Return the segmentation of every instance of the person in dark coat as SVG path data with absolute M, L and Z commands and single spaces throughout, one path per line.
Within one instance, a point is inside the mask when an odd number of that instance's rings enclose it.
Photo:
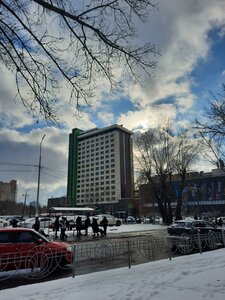
M 221 228 L 223 225 L 223 221 L 221 217 L 220 217 L 218 221 L 218 224 Z
M 58 237 L 58 235 L 57 234 L 60 228 L 59 216 L 57 216 L 54 222 L 55 237 L 56 240 Z
M 85 234 L 87 237 L 88 233 L 88 228 L 90 227 L 91 223 L 89 216 L 87 216 L 84 223 L 85 223 Z
M 76 219 L 76 224 L 77 236 L 82 236 L 81 232 L 82 226 L 82 220 L 80 216 L 79 215 Z
M 14 226 L 14 228 L 18 226 L 17 225 L 18 222 L 16 218 L 13 218 L 11 222 L 13 228 Z
M 66 232 L 67 226 L 66 222 L 67 224 L 67 219 L 64 217 L 62 217 L 62 219 L 60 223 L 61 229 L 60 239 L 63 240 L 67 238 Z
M 108 220 L 105 216 L 101 222 L 102 228 L 103 226 L 104 235 L 106 235 L 107 234 Z
M 33 226 L 34 230 L 38 232 L 39 232 L 40 228 L 40 222 L 38 217 L 35 217 L 35 222 Z
M 96 219 L 97 218 L 93 218 L 92 223 L 93 236 L 95 237 L 97 233 L 97 236 L 99 236 L 99 228 L 98 223 Z

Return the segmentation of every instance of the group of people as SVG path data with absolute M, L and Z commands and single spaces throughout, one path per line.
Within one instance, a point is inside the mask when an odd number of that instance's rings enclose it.
M 59 216 L 56 216 L 56 218 L 54 222 L 55 238 L 56 239 L 58 238 L 58 234 L 59 230 L 61 230 L 60 233 L 60 239 L 63 240 L 67 238 L 66 231 L 68 224 L 66 217 L 62 217 L 62 220 L 59 220 Z
M 93 217 L 92 222 L 92 228 L 94 238 L 97 234 L 98 237 L 100 233 L 101 235 L 102 236 L 107 234 L 108 221 L 106 217 L 104 217 L 102 221 L 101 220 L 100 224 L 103 228 L 104 229 L 99 228 L 99 225 L 97 219 Z
M 88 234 L 88 230 L 91 226 L 92 228 L 93 236 L 95 237 L 100 235 L 102 236 L 107 234 L 108 221 L 106 217 L 105 216 L 99 225 L 98 222 L 96 218 L 94 217 L 92 218 L 92 222 L 89 216 L 87 216 L 83 224 L 81 217 L 79 215 L 76 219 L 76 226 L 77 236 L 81 236 L 84 235 L 80 232 L 85 229 L 85 236 L 89 235 Z M 58 233 L 60 230 L 60 234 L 59 239 L 64 240 L 67 238 L 66 231 L 69 225 L 66 217 L 62 217 L 61 221 L 57 215 L 56 218 L 54 222 L 55 239 L 58 239 Z M 34 229 L 39 232 L 40 230 L 40 222 L 38 217 L 35 217 L 35 222 L 33 226 Z
M 82 219 L 79 215 L 76 219 L 76 228 L 77 236 L 79 236 L 79 237 L 83 235 L 80 231 L 85 230 L 85 236 L 89 235 L 88 234 L 88 230 L 91 226 L 92 228 L 94 238 L 96 236 L 102 235 L 101 236 L 108 234 L 107 233 L 108 221 L 106 217 L 105 216 L 101 222 L 101 227 L 102 225 L 103 229 L 100 228 L 96 218 L 92 217 L 92 222 L 89 216 L 86 217 L 86 218 L 83 224 Z M 67 219 L 63 216 L 61 221 L 59 221 L 59 217 L 57 215 L 55 222 L 54 221 L 55 239 L 59 238 L 58 237 L 58 232 L 61 228 L 60 239 L 64 240 L 63 239 L 67 238 L 66 232 L 66 228 L 68 227 L 67 223 Z
M 64 217 L 62 217 L 62 220 L 59 220 L 59 216 L 57 216 L 55 222 L 54 220 L 55 235 L 55 239 L 59 238 L 58 237 L 58 233 L 60 229 L 60 239 L 63 240 L 67 238 L 66 232 L 67 226 L 67 219 Z M 33 229 L 38 232 L 40 232 L 40 222 L 38 217 L 35 217 L 35 222 L 33 226 Z M 43 233 L 42 231 L 41 233 Z
M 99 225 L 96 218 L 92 217 L 92 223 L 89 216 L 87 216 L 83 225 L 82 220 L 80 216 L 79 215 L 76 219 L 76 226 L 77 236 L 82 236 L 81 230 L 85 230 L 85 236 L 89 235 L 88 234 L 88 228 L 91 227 L 92 227 L 93 237 L 101 235 L 102 236 L 107 234 L 108 221 L 106 217 L 104 217 L 100 224 L 103 228 L 104 229 L 99 228 Z

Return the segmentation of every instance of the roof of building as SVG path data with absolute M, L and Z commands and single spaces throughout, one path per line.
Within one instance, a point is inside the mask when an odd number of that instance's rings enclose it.
M 123 125 L 114 124 L 103 128 L 95 128 L 82 132 L 78 137 L 78 139 L 81 139 L 103 133 L 108 131 L 119 130 L 131 135 L 133 134 L 133 132 L 123 127 Z

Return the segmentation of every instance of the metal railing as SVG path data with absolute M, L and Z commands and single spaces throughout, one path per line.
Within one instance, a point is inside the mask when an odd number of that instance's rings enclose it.
M 47 246 L 35 246 L 29 251 L 23 251 L 3 253 L 2 254 L 0 250 L 0 281 L 13 277 L 17 273 L 18 273 L 25 278 L 34 279 L 39 279 L 47 276 L 54 272 L 57 269 L 63 269 L 68 262 L 73 264 L 73 249 L 72 245 L 70 251 L 65 250 L 65 247 L 54 249 Z
M 212 250 L 216 249 L 220 246 L 225 246 L 225 242 L 224 231 L 219 232 L 199 233 L 193 235 L 189 235 L 185 233 L 184 233 L 179 236 L 167 236 L 167 242 L 172 252 L 178 252 L 182 254 L 189 254 L 193 252 L 194 251 L 199 251 L 201 254 L 203 250 L 207 248 Z
M 71 245 L 70 259 L 71 259 L 70 269 L 73 277 L 76 275 L 81 274 L 114 268 L 126 266 L 130 268 L 136 264 L 147 262 L 164 258 L 170 258 L 178 253 L 183 254 L 189 254 L 195 251 L 201 253 L 205 248 L 216 249 L 220 246 L 225 246 L 224 233 L 216 233 L 189 235 L 184 234 L 180 236 L 166 236 L 165 234 L 156 236 L 147 235 L 143 237 L 139 237 L 120 239 L 100 238 L 96 240 Z M 39 279 L 48 276 L 56 270 L 61 271 L 67 268 L 65 264 L 65 253 L 53 250 L 46 247 L 41 248 L 37 246 L 29 252 L 5 253 L 0 255 L 0 281 L 8 279 L 15 275 L 15 272 L 19 272 L 23 277 L 31 279 Z M 7 271 L 10 267 L 14 270 Z

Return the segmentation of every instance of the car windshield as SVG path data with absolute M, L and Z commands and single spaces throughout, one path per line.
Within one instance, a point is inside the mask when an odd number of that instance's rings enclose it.
M 35 234 L 41 237 L 38 237 L 43 240 L 43 241 L 48 243 L 49 241 L 50 243 L 50 240 L 40 232 L 36 232 Z
M 186 227 L 187 225 L 187 223 L 185 222 L 175 222 L 171 225 L 174 227 Z

